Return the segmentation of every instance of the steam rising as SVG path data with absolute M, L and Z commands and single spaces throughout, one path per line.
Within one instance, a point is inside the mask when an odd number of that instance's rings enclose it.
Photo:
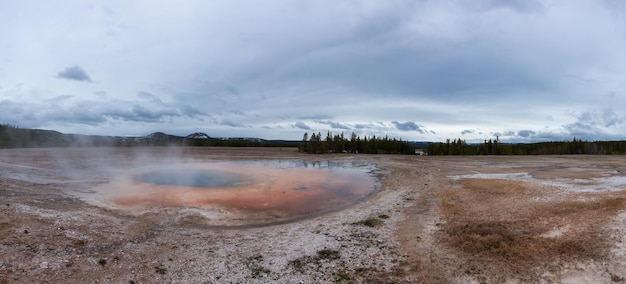
M 342 209 L 366 198 L 377 189 L 376 179 L 369 173 L 373 168 L 367 163 L 352 162 L 312 161 L 293 159 L 294 153 L 276 151 L 270 154 L 253 149 L 231 149 L 168 147 L 125 148 L 101 147 L 65 148 L 7 149 L 0 152 L 0 178 L 5 180 L 24 181 L 35 186 L 29 189 L 34 194 L 45 194 L 52 199 L 70 196 L 96 206 L 136 215 L 157 211 L 175 218 L 199 218 L 201 224 L 224 226 L 253 225 L 292 221 Z

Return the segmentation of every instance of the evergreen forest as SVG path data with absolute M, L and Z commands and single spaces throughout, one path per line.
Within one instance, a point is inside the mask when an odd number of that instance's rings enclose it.
M 532 143 L 501 143 L 498 139 L 492 140 L 486 140 L 482 143 L 478 144 L 467 144 L 463 139 L 448 140 L 445 142 L 429 143 L 427 153 L 430 155 L 554 155 L 577 154 L 592 154 L 596 155 L 611 154 L 626 154 L 626 141 L 585 141 L 575 138 L 571 141 L 542 142 Z
M 298 149 L 302 152 L 315 154 L 332 153 L 353 153 L 376 154 L 415 154 L 415 149 L 407 141 L 399 140 L 394 138 L 373 136 L 369 137 L 365 136 L 362 138 L 356 135 L 353 131 L 348 139 L 343 133 L 333 135 L 329 130 L 324 139 L 319 131 L 317 134 L 313 133 L 309 136 L 306 132 L 303 136 L 302 142 Z

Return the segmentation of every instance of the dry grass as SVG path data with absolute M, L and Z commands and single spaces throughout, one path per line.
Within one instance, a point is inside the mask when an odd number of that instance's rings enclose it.
M 376 218 L 370 218 L 354 223 L 354 225 L 361 225 L 374 228 L 382 226 L 385 223 L 381 220 Z
M 448 247 L 458 252 L 469 260 L 460 272 L 486 281 L 487 274 L 492 281 L 502 281 L 511 277 L 529 281 L 536 280 L 542 271 L 556 265 L 566 262 L 586 260 L 600 260 L 608 254 L 608 233 L 604 230 L 606 222 L 626 207 L 625 194 L 620 192 L 606 193 L 568 193 L 560 192 L 561 196 L 547 197 L 549 191 L 534 184 L 505 180 L 465 179 L 458 181 L 461 187 L 444 189 L 439 194 L 438 209 L 445 223 L 441 225 L 440 240 Z

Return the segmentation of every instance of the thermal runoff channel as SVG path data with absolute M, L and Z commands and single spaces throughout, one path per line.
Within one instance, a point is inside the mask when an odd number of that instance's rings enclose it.
M 226 162 L 175 164 L 160 165 L 132 170 L 109 183 L 98 187 L 93 191 L 102 202 L 118 209 L 138 212 L 158 208 L 198 208 L 207 210 L 209 218 L 223 220 L 237 216 L 255 222 L 276 221 L 296 219 L 341 209 L 364 199 L 377 189 L 376 179 L 371 175 L 372 165 L 356 165 L 348 163 L 312 163 L 304 161 L 247 161 L 243 162 Z

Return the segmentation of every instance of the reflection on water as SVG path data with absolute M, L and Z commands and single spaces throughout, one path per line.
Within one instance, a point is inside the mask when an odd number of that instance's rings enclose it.
M 102 198 L 111 202 L 118 208 L 132 210 L 136 209 L 162 207 L 190 207 L 225 210 L 232 213 L 244 213 L 249 220 L 285 220 L 337 210 L 361 201 L 377 189 L 376 180 L 370 173 L 373 168 L 370 164 L 355 163 L 313 162 L 298 160 L 271 160 L 269 161 L 254 161 L 164 165 L 139 169 L 95 190 Z
M 256 160 L 254 161 L 248 161 L 236 162 L 236 164 L 249 165 L 253 165 L 270 167 L 277 168 L 313 168 L 333 170 L 343 169 L 362 170 L 371 170 L 373 166 L 369 163 L 357 161 L 353 162 L 343 162 L 323 161 L 315 160 L 317 161 L 305 160 Z

